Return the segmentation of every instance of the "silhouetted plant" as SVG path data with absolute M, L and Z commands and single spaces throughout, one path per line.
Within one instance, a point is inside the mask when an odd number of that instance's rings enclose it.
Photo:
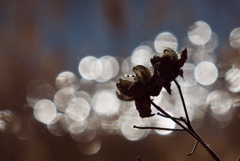
M 189 133 L 193 137 L 197 140 L 192 151 L 187 155 L 189 156 L 193 154 L 197 147 L 198 143 L 202 145 L 212 157 L 216 161 L 220 161 L 220 158 L 216 154 L 205 142 L 197 133 L 192 126 L 188 114 L 181 88 L 176 79 L 179 76 L 183 77 L 183 71 L 181 68 L 187 60 L 187 51 L 186 47 L 182 52 L 179 60 L 176 52 L 170 48 L 166 48 L 163 52 L 163 56 L 161 57 L 155 55 L 150 61 L 152 65 L 154 70 L 152 75 L 148 68 L 142 65 L 138 65 L 132 68 L 134 73 L 135 73 L 133 81 L 121 79 L 119 81 L 116 85 L 118 90 L 117 93 L 118 98 L 125 101 L 135 101 L 135 104 L 140 116 L 142 118 L 155 116 L 153 115 L 151 109 L 151 104 L 159 111 L 158 115 L 172 120 L 180 127 L 180 129 L 176 129 L 157 127 L 144 127 L 134 126 L 134 128 L 143 129 L 169 130 L 172 131 L 185 131 Z M 160 93 L 162 88 L 165 88 L 170 95 L 171 93 L 171 83 L 172 81 L 176 84 L 181 98 L 185 115 L 184 117 L 180 117 L 178 118 L 171 115 L 153 102 L 150 97 L 153 96 L 158 96 Z M 139 161 L 144 160 L 139 157 L 138 156 Z

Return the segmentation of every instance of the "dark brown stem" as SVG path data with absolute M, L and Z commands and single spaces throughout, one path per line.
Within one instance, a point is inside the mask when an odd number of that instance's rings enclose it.
M 194 130 L 194 129 L 189 127 L 190 123 L 191 122 L 187 123 L 186 124 L 187 127 L 185 127 L 180 121 L 173 117 L 161 108 L 158 106 L 152 101 L 151 100 L 151 104 L 158 110 L 167 117 L 171 119 L 172 120 L 186 131 L 195 138 L 198 142 L 202 144 L 202 145 L 209 153 L 213 158 L 216 161 L 221 161 L 221 160 L 214 152 L 204 141 Z
M 196 133 L 191 124 L 188 114 L 186 106 L 183 95 L 181 89 L 181 88 L 177 81 L 175 80 L 174 79 L 175 84 L 176 84 L 179 91 L 179 92 L 183 106 L 185 114 L 187 120 L 187 124 L 186 124 L 191 132 L 195 134 L 199 139 L 197 139 L 197 141 L 201 140 L 203 142 L 200 142 L 204 147 L 212 156 L 213 158 L 217 158 L 214 160 L 218 159 L 216 160 L 220 160 L 218 156 L 209 148 L 211 147 L 208 147 L 202 138 Z
M 180 95 L 184 110 L 187 121 L 187 123 L 191 129 L 193 129 L 191 125 L 189 117 L 185 103 L 181 89 L 181 88 L 177 81 L 175 79 L 174 81 L 179 91 Z
M 148 129 L 159 130 L 172 131 L 186 131 L 183 129 L 173 129 L 169 128 L 157 127 L 141 127 L 134 125 L 133 128 L 142 129 Z

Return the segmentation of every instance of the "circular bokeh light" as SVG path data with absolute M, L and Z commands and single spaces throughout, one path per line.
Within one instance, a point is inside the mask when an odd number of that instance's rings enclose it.
M 140 46 L 136 48 L 133 52 L 131 58 L 131 60 L 134 66 L 137 65 L 141 65 L 150 66 L 150 61 L 149 61 L 152 57 L 153 56 L 153 52 L 151 48 L 147 46 Z
M 208 95 L 207 100 L 208 104 L 209 103 L 211 108 L 213 112 L 213 113 L 218 114 L 223 114 L 227 112 L 230 108 L 232 104 L 232 100 L 229 94 L 225 92 L 220 90 L 217 90 L 212 92 Z
M 203 45 L 209 41 L 212 34 L 212 32 L 210 26 L 206 23 L 202 21 L 198 21 L 196 22 L 191 26 L 190 27 L 188 32 L 188 36 L 190 40 L 193 44 L 199 45 Z
M 159 34 L 156 38 L 154 42 L 154 46 L 156 50 L 158 53 L 162 53 L 164 49 L 169 48 L 174 49 L 172 50 L 176 50 L 178 45 L 177 39 L 172 33 L 168 32 L 163 32 Z
M 102 71 L 102 64 L 96 57 L 90 56 L 88 56 L 84 58 L 80 61 L 78 69 L 81 76 L 86 79 L 89 80 L 93 80 L 100 76 L 100 75 Z
M 203 63 L 199 63 L 196 67 L 194 73 L 195 79 L 196 77 L 197 82 L 203 85 L 210 85 L 214 83 L 217 79 L 218 75 L 218 71 L 216 67 L 213 63 L 209 62 L 201 62 Z
M 231 31 L 229 39 L 230 43 L 230 44 L 233 48 L 238 49 L 240 48 L 240 28 L 235 28 L 235 29 Z
M 232 92 L 237 93 L 235 92 L 240 92 L 240 70 L 238 69 L 230 69 L 230 71 L 229 69 L 225 75 L 225 81 L 226 81 L 228 85 L 228 89 Z
M 60 89 L 66 89 L 71 91 L 75 91 L 78 90 L 80 82 L 78 78 L 77 79 L 76 75 L 71 72 L 67 71 L 61 73 L 57 76 L 56 80 L 56 84 L 59 90 Z
M 34 107 L 34 114 L 35 118 L 39 120 L 39 121 L 44 123 L 47 124 L 52 122 L 56 116 L 57 112 L 56 108 L 53 102 L 49 100 L 45 99 L 41 100 L 39 100 Z
M 67 109 L 66 107 L 66 112 L 65 112 L 67 116 L 73 120 L 78 121 L 82 121 L 88 117 L 90 110 L 90 106 L 89 104 L 85 99 L 81 98 L 73 98 L 68 104 Z
M 146 130 L 141 129 L 137 129 L 133 128 L 133 125 L 144 126 L 144 124 L 142 120 L 143 119 L 141 119 L 137 117 L 129 117 L 125 119 L 124 119 L 123 123 L 121 125 L 121 131 L 123 136 L 127 139 L 131 141 L 136 141 L 141 139 L 146 136 Z
M 120 105 L 119 100 L 118 100 L 116 95 L 115 92 L 107 90 L 103 90 L 96 92 L 93 96 L 92 103 L 93 107 L 98 114 L 105 115 L 111 115 L 117 113 Z

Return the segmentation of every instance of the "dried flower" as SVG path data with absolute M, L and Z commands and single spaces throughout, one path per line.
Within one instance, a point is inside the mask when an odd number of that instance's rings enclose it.
M 177 53 L 173 50 L 169 48 L 165 49 L 162 57 L 155 56 L 150 60 L 154 68 L 154 72 L 152 75 L 149 69 L 144 66 L 140 65 L 133 67 L 133 72 L 135 73 L 134 77 L 134 81 L 119 79 L 119 81 L 116 85 L 118 89 L 117 94 L 118 98 L 122 100 L 129 101 L 135 100 L 135 104 L 137 109 L 139 113 L 141 118 L 154 116 L 151 113 L 151 101 L 150 96 L 158 96 L 163 86 L 167 90 L 169 94 L 171 94 L 170 83 L 179 75 L 183 77 L 183 72 L 181 68 L 185 62 L 187 58 L 187 50 L 182 51 L 181 59 L 178 59 Z
M 150 117 L 154 115 L 152 114 L 151 113 L 151 107 L 150 109 L 151 103 L 150 96 L 155 96 L 159 95 L 160 92 L 162 88 L 163 87 L 158 84 L 157 83 L 159 79 L 157 75 L 152 76 L 152 75 L 149 70 L 149 69 L 144 66 L 140 65 L 136 65 L 138 66 L 133 67 L 133 72 L 135 73 L 134 80 L 134 81 L 119 79 L 119 83 L 116 84 L 116 85 L 118 89 L 117 94 L 118 98 L 122 100 L 129 101 L 135 100 L 135 104 L 138 111 L 140 115 L 140 117 L 144 118 L 145 117 Z
M 187 51 L 186 47 L 182 52 L 181 57 L 179 60 L 176 52 L 170 48 L 168 48 L 164 50 L 163 55 L 162 57 L 156 56 L 155 56 L 150 60 L 152 65 L 153 65 L 155 72 L 155 73 L 157 72 L 159 76 L 159 81 L 158 83 L 162 85 L 168 92 L 170 95 L 171 93 L 171 88 L 170 90 L 171 82 L 171 81 L 175 80 L 178 75 L 181 75 L 179 76 L 183 77 L 183 72 L 181 68 L 183 66 L 187 59 Z

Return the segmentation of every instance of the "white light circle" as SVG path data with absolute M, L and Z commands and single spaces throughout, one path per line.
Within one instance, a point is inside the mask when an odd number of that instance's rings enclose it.
M 218 71 L 216 67 L 213 63 L 209 62 L 202 62 L 198 64 L 195 69 L 194 73 L 195 79 L 196 77 L 197 82 L 203 85 L 210 85 L 212 84 L 217 80 L 218 76 Z
M 98 59 L 101 64 L 102 68 L 102 70 L 98 72 L 100 73 L 99 77 L 96 78 L 96 81 L 101 82 L 105 82 L 116 76 L 119 71 L 119 65 L 117 61 L 114 57 L 108 56 L 104 56 L 99 59 Z
M 36 119 L 46 124 L 50 123 L 55 119 L 57 112 L 56 108 L 53 102 L 49 100 L 45 99 L 41 99 L 43 100 L 40 100 L 35 104 L 34 109 L 34 115 Z
M 147 135 L 147 131 L 142 129 L 137 129 L 133 128 L 133 125 L 144 126 L 145 126 L 142 120 L 142 119 L 134 117 L 129 117 L 125 119 L 121 125 L 121 132 L 123 136 L 127 139 L 131 141 L 136 141 L 141 139 Z
M 67 106 L 73 95 L 73 93 L 68 90 L 62 89 L 60 90 L 55 94 L 54 98 L 54 102 L 59 111 L 64 112 L 65 112 Z
M 97 92 L 93 95 L 92 102 L 93 107 L 98 114 L 105 115 L 111 115 L 117 113 L 120 105 L 120 103 L 115 93 L 115 92 L 107 90 L 102 90 Z
M 203 45 L 208 42 L 212 34 L 212 32 L 210 27 L 206 22 L 200 21 L 195 22 L 192 26 L 191 25 L 188 32 L 188 36 L 191 42 L 197 45 Z
M 81 76 L 86 79 L 89 80 L 93 80 L 100 76 L 100 75 L 102 71 L 102 67 L 103 69 L 101 61 L 99 61 L 96 57 L 90 56 L 88 56 L 84 58 L 80 61 L 78 69 Z
M 211 108 L 214 113 L 220 115 L 218 114 L 223 114 L 227 112 L 231 107 L 232 103 L 232 100 L 229 94 L 225 92 L 220 90 L 216 90 L 209 94 L 207 98 L 207 102 L 209 103 Z
M 232 92 L 237 93 L 235 92 L 240 92 L 240 69 L 230 69 L 225 75 L 225 81 L 226 81 L 228 85 L 228 89 Z
M 81 121 L 85 120 L 88 116 L 90 111 L 90 106 L 89 104 L 85 99 L 81 98 L 73 98 L 69 103 L 67 109 L 66 107 L 66 112 L 65 112 L 67 116 L 73 120 L 77 121 Z
M 80 82 L 79 80 L 74 73 L 67 71 L 61 73 L 57 76 L 56 80 L 56 84 L 59 90 L 60 89 L 66 89 L 72 91 L 72 92 L 78 90 L 79 88 Z
M 240 28 L 236 28 L 233 30 L 232 31 L 230 34 L 230 37 L 229 38 L 230 44 L 233 48 L 238 49 L 240 48 Z
M 133 65 L 143 65 L 148 66 L 150 65 L 150 61 L 149 61 L 152 57 L 153 56 L 153 52 L 151 48 L 147 46 L 140 46 L 135 49 L 134 50 L 131 57 L 131 62 L 132 60 Z
M 177 39 L 172 33 L 168 32 L 163 32 L 159 34 L 154 41 L 154 46 L 157 52 L 159 53 L 163 53 L 163 50 L 167 48 L 172 48 L 170 49 L 176 50 L 178 45 Z

